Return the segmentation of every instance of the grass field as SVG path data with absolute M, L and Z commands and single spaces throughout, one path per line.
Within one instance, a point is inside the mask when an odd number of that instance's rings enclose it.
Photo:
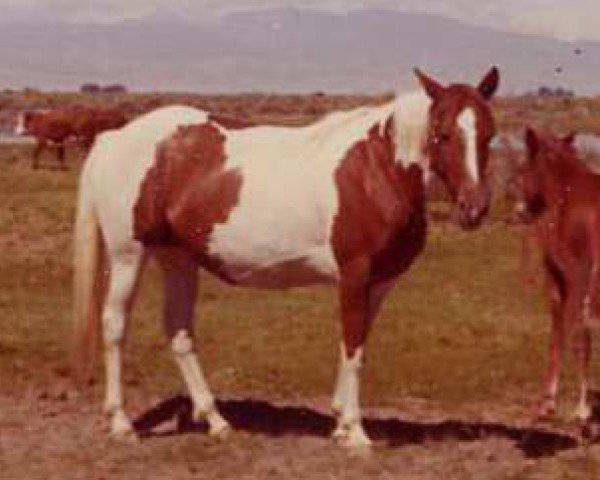
M 519 232 L 496 215 L 477 231 L 466 234 L 447 222 L 432 222 L 426 251 L 399 283 L 382 310 L 369 339 L 361 393 L 368 428 L 381 446 L 366 458 L 355 458 L 325 438 L 330 421 L 328 406 L 336 372 L 339 336 L 335 290 L 326 286 L 275 292 L 230 288 L 203 274 L 200 288 L 197 321 L 200 355 L 210 384 L 239 430 L 226 443 L 218 443 L 191 429 L 178 433 L 166 428 L 166 434 L 145 439 L 140 445 L 116 446 L 107 439 L 101 411 L 101 384 L 78 396 L 70 390 L 66 360 L 70 332 L 71 234 L 80 153 L 70 153 L 71 171 L 29 170 L 29 146 L 2 146 L 0 158 L 0 479 L 22 478 L 420 478 L 592 479 L 600 475 L 600 448 L 570 443 L 580 432 L 569 416 L 576 397 L 572 369 L 568 361 L 558 416 L 549 424 L 529 426 L 528 413 L 539 394 L 545 365 L 549 322 L 540 290 L 526 291 L 519 275 Z M 152 265 L 145 275 L 128 340 L 125 375 L 129 411 L 136 417 L 184 391 L 162 332 L 160 277 Z M 530 435 L 544 455 L 536 456 L 518 444 Z

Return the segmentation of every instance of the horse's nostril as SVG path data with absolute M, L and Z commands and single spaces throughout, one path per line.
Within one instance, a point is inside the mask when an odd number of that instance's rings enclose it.
M 470 219 L 473 221 L 477 220 L 479 216 L 479 211 L 477 208 L 473 207 L 474 208 L 471 208 L 469 212 L 470 216 Z

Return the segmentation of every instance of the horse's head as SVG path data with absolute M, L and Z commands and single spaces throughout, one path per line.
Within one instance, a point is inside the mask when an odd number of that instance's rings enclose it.
M 17 123 L 15 129 L 15 135 L 26 135 L 29 133 L 30 127 L 31 122 L 36 112 L 30 111 L 24 111 L 19 114 L 17 119 Z
M 476 87 L 463 84 L 442 85 L 416 68 L 415 73 L 431 102 L 429 110 L 429 125 L 427 133 L 426 148 L 431 168 L 444 182 L 456 206 L 455 216 L 462 227 L 468 229 L 477 227 L 489 209 L 491 196 L 486 177 L 486 171 L 489 154 L 489 144 L 495 133 L 495 124 L 490 105 L 488 101 L 494 95 L 499 83 L 499 71 L 494 66 L 484 77 Z
M 548 202 L 548 198 L 552 193 L 553 182 L 545 181 L 550 177 L 560 177 L 563 165 L 568 166 L 575 157 L 574 134 L 559 138 L 549 134 L 542 135 L 529 127 L 525 130 L 525 139 L 526 153 L 523 162 L 517 168 L 512 187 L 515 200 L 515 214 L 523 222 L 528 223 L 534 221 L 544 212 Z

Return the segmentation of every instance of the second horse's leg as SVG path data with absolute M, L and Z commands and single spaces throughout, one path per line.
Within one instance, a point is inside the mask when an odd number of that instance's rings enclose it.
M 555 264 L 548 259 L 545 260 L 546 278 L 545 282 L 548 293 L 551 308 L 552 324 L 550 343 L 550 359 L 544 383 L 544 396 L 540 404 L 536 408 L 535 417 L 543 417 L 554 414 L 556 407 L 556 399 L 558 390 L 560 371 L 564 349 L 565 339 L 565 281 L 564 276 Z

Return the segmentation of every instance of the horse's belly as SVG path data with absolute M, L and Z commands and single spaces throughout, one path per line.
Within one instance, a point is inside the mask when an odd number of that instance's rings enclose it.
M 315 247 L 303 254 L 299 253 L 294 255 L 274 252 L 267 248 L 252 250 L 251 254 L 240 252 L 219 252 L 219 248 L 211 249 L 210 257 L 213 261 L 209 262 L 209 269 L 231 283 L 242 286 L 266 288 L 285 288 L 323 283 L 335 283 L 339 277 L 338 269 L 330 247 L 324 245 Z

